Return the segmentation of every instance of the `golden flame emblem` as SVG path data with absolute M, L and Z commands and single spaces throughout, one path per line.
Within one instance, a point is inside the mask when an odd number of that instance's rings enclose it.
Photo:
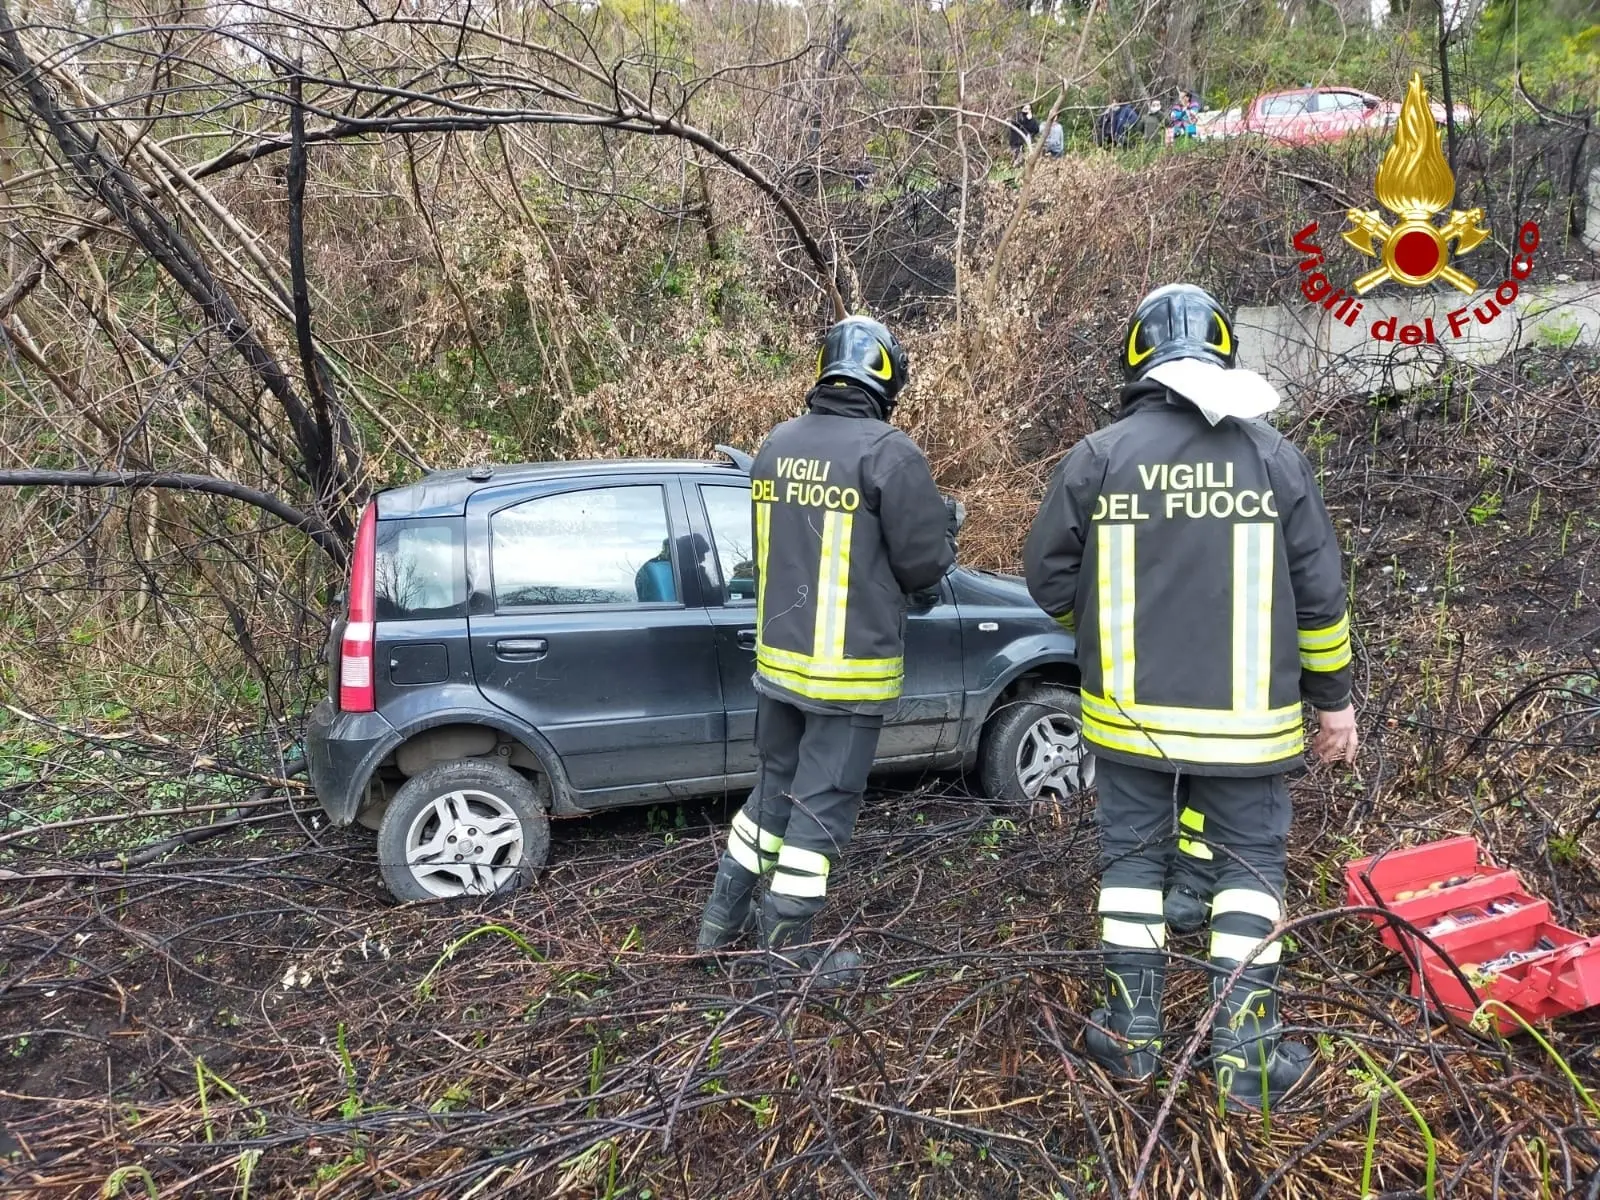
M 1444 226 L 1434 226 L 1432 218 L 1451 204 L 1455 191 L 1455 178 L 1445 158 L 1420 72 L 1412 76 L 1395 127 L 1394 138 L 1378 169 L 1375 184 L 1376 199 L 1400 220 L 1391 228 L 1376 210 L 1350 209 L 1346 215 L 1352 227 L 1341 234 L 1346 242 L 1362 253 L 1378 259 L 1382 265 L 1357 278 L 1351 287 L 1360 296 L 1388 279 L 1417 288 L 1438 278 L 1469 294 L 1478 288 L 1474 280 L 1450 264 L 1452 240 L 1456 256 L 1469 252 L 1488 236 L 1481 207 L 1465 211 L 1453 210 Z

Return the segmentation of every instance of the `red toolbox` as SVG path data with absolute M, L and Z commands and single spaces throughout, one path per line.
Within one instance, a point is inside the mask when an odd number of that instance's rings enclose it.
M 1487 859 L 1473 837 L 1457 837 L 1354 861 L 1346 866 L 1347 897 L 1349 905 L 1384 908 L 1428 936 L 1433 946 L 1373 913 L 1368 918 L 1381 927 L 1382 941 L 1394 951 L 1408 950 L 1412 969 L 1411 995 L 1437 1000 L 1449 1017 L 1468 1021 L 1482 1001 L 1496 999 L 1531 1023 L 1600 1004 L 1600 937 L 1585 938 L 1552 922 L 1548 903 L 1528 892 L 1518 874 Z M 1506 1012 L 1492 1009 L 1502 1032 L 1517 1032 L 1522 1026 Z M 1458 969 L 1472 987 L 1470 993 L 1457 974 Z

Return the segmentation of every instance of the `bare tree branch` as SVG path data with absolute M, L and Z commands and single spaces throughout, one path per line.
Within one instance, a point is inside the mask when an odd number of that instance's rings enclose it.
M 197 474 L 148 471 L 122 471 L 14 469 L 0 471 L 0 487 L 58 486 L 84 488 L 156 488 L 212 494 L 252 505 L 276 517 L 309 537 L 342 569 L 348 559 L 344 542 L 322 521 L 296 508 L 278 497 L 230 480 Z

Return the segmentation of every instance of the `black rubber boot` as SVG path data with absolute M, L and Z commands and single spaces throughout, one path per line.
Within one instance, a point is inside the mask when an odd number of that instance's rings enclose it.
M 1214 1019 L 1211 1044 L 1211 1061 L 1219 1092 L 1228 1111 L 1259 1112 L 1273 1109 L 1312 1074 L 1315 1052 L 1303 1044 L 1282 1041 L 1277 1001 L 1278 965 L 1249 967 L 1229 991 Z M 1236 964 L 1223 960 L 1212 960 L 1212 994 L 1214 1000 Z
M 830 950 L 825 946 L 811 945 L 813 919 L 822 906 L 822 900 L 778 895 L 768 892 L 763 899 L 760 912 L 760 946 L 767 951 L 771 980 L 789 986 L 799 986 L 810 976 L 815 975 L 814 987 L 829 990 L 845 990 L 857 984 L 863 972 L 860 956 L 852 950 L 842 948 Z
M 1091 1024 L 1085 1029 L 1085 1045 L 1090 1055 L 1116 1079 L 1142 1082 L 1155 1076 L 1163 1039 L 1161 1007 L 1167 968 L 1163 952 L 1104 946 L 1107 986 L 1106 1005 L 1090 1014 Z
M 704 911 L 697 941 L 697 953 L 712 954 L 729 948 L 757 925 L 754 897 L 758 876 L 725 854 L 720 862 L 717 876 Z
M 1180 934 L 1191 934 L 1202 928 L 1207 922 L 1213 885 L 1203 862 L 1181 852 L 1175 852 L 1169 875 L 1169 884 L 1164 903 L 1164 918 L 1170 929 Z

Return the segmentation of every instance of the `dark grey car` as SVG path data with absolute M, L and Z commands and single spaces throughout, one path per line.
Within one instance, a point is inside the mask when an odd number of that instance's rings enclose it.
M 754 779 L 754 599 L 747 456 L 721 447 L 731 461 L 621 460 L 549 463 L 440 473 L 378 495 L 359 522 L 345 612 L 332 624 L 329 695 L 312 714 L 306 742 L 310 778 L 331 822 L 376 827 L 384 882 L 402 900 L 507 890 L 525 883 L 548 856 L 549 817 L 747 789 Z M 904 697 L 884 727 L 876 765 L 880 773 L 975 770 L 986 794 L 1013 801 L 1069 794 L 1087 784 L 1092 767 L 1078 735 L 1074 639 L 1036 606 L 1017 577 L 957 567 L 907 612 Z

